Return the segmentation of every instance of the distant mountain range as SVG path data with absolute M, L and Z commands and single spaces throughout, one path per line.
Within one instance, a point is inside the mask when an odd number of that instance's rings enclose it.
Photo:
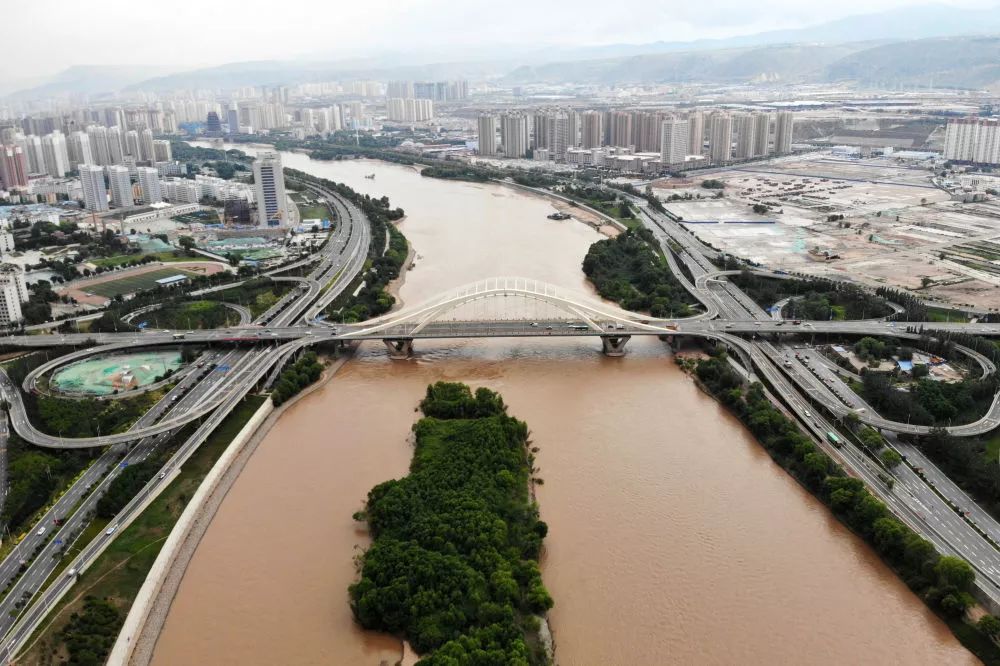
M 106 66 L 82 65 L 69 68 L 46 80 L 39 81 L 33 87 L 25 88 L 11 94 L 10 97 L 27 98 L 39 98 L 70 94 L 84 94 L 97 95 L 117 92 L 132 84 L 146 80 L 170 72 L 173 68 L 158 66 Z
M 994 36 L 936 38 L 888 43 L 804 44 L 772 45 L 744 48 L 655 54 L 611 59 L 551 63 L 539 66 L 523 66 L 511 72 L 504 80 L 508 84 L 577 82 L 599 84 L 622 83 L 675 83 L 698 82 L 744 83 L 767 81 L 779 83 L 847 83 L 886 87 L 941 87 L 1000 90 L 1000 37 Z
M 508 84 L 581 82 L 603 84 L 618 83 L 749 82 L 806 83 L 842 82 L 896 86 L 929 86 L 1000 90 L 1000 18 L 1000 11 L 964 9 L 939 5 L 928 5 L 853 16 L 805 28 L 760 33 L 724 39 L 576 47 L 542 46 L 508 48 L 485 46 L 478 51 L 450 50 L 445 46 L 423 53 L 383 52 L 370 57 L 330 60 L 241 62 L 182 72 L 160 67 L 78 66 L 69 69 L 36 86 L 14 93 L 13 97 L 30 98 L 79 93 L 99 94 L 123 91 L 275 85 L 352 78 L 447 79 L 456 78 L 495 79 Z

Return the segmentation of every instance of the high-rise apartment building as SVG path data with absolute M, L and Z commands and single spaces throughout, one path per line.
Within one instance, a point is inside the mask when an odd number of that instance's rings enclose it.
M 17 324 L 23 319 L 21 305 L 28 300 L 28 293 L 23 271 L 21 267 L 14 264 L 0 264 L 0 326 L 8 327 Z
M 107 134 L 108 146 L 110 158 L 110 164 L 120 164 L 124 162 L 125 150 L 124 137 L 121 128 L 117 126 L 108 127 Z
M 47 171 L 42 140 L 41 136 L 29 135 L 26 139 L 27 150 L 26 151 L 29 162 L 29 172 L 37 174 L 46 173 Z
M 754 142 L 752 154 L 756 157 L 765 156 L 769 153 L 770 115 L 765 113 L 753 113 L 754 131 Z
M 141 159 L 145 161 L 151 161 L 155 159 L 153 132 L 150 128 L 144 128 L 139 133 L 139 144 Z
M 751 158 L 754 154 L 754 148 L 756 143 L 755 136 L 755 132 L 756 126 L 754 118 L 748 113 L 738 113 L 733 116 L 733 127 L 736 138 L 736 143 L 734 153 L 734 158 L 738 160 Z
M 603 135 L 602 126 L 603 114 L 593 111 L 585 111 L 581 116 L 581 144 L 584 149 L 592 149 L 601 147 Z
M 793 113 L 789 111 L 783 111 L 776 114 L 774 137 L 774 152 L 778 154 L 786 154 L 791 152 L 793 133 Z
M 535 149 L 550 149 L 549 143 L 552 133 L 552 124 L 554 120 L 552 116 L 546 112 L 535 112 L 532 117 L 532 147 Z
M 661 162 L 664 167 L 684 163 L 689 143 L 689 132 L 688 121 L 671 117 L 662 121 L 661 136 Z
M 71 170 L 77 168 L 81 164 L 86 164 L 90 165 L 95 164 L 92 153 L 90 144 L 89 137 L 85 132 L 75 131 L 69 135 L 69 140 L 67 146 Z
M 78 168 L 85 207 L 89 211 L 98 212 L 107 211 L 109 207 L 103 167 L 94 165 L 83 165 Z
M 661 148 L 661 125 L 663 121 L 664 114 L 658 112 L 632 111 L 633 143 L 637 152 L 659 152 Z
M 137 161 L 142 159 L 142 153 L 140 145 L 139 134 L 137 130 L 129 130 L 125 132 L 125 155 L 133 158 Z
M 96 125 L 90 125 L 86 130 L 89 141 L 93 159 L 93 164 L 101 166 L 108 166 L 112 164 L 110 149 L 107 134 L 107 128 Z
M 415 96 L 413 82 L 409 81 L 390 81 L 387 86 L 387 96 L 391 98 L 411 98 Z
M 239 112 L 238 107 L 234 104 L 227 109 L 227 117 L 228 133 L 231 135 L 240 133 Z
M 478 150 L 480 155 L 485 156 L 496 156 L 498 152 L 497 147 L 497 117 L 490 115 L 480 115 L 478 119 Z
M 166 140 L 154 140 L 153 145 L 153 152 L 154 150 L 153 160 L 157 162 L 166 162 L 172 160 L 172 150 L 170 141 Z
M 57 130 L 42 137 L 42 146 L 46 171 L 50 176 L 58 178 L 63 178 L 70 169 L 69 160 L 65 137 L 60 131 Z
M 26 188 L 28 184 L 28 161 L 21 147 L 16 145 L 6 145 L 0 144 L 0 186 L 7 189 Z
M 692 155 L 702 155 L 704 151 L 704 135 L 705 131 L 704 112 L 697 110 L 688 114 L 689 144 L 688 149 L 688 153 Z
M 163 196 L 160 183 L 158 170 L 154 167 L 138 167 L 138 180 L 142 194 L 142 203 L 147 204 L 158 203 L 163 201 Z
M 949 160 L 965 161 L 981 164 L 1000 164 L 1000 120 L 993 118 L 981 118 L 971 117 L 951 121 L 947 124 L 945 138 L 943 156 Z
M 417 122 L 429 120 L 433 118 L 433 101 L 429 99 L 417 98 L 389 98 L 387 101 L 387 116 L 389 120 L 409 122 Z
M 633 128 L 632 124 L 633 120 L 633 114 L 626 111 L 610 111 L 606 113 L 605 122 L 605 144 L 609 146 L 625 148 L 629 148 L 634 147 Z
M 553 159 L 560 160 L 564 159 L 566 152 L 571 146 L 572 135 L 573 129 L 576 125 L 574 119 L 568 114 L 561 113 L 553 118 L 549 126 L 549 135 L 548 146 Z
M 713 112 L 709 118 L 709 157 L 715 163 L 725 163 L 731 159 L 731 152 L 733 129 L 732 117 L 728 113 L 722 112 Z
M 284 183 L 284 179 L 280 155 L 275 152 L 261 152 L 253 164 L 256 194 L 256 201 L 258 208 L 258 225 L 263 227 L 270 226 L 279 226 L 288 222 L 288 211 Z
M 501 118 L 501 139 L 504 155 L 511 158 L 521 158 L 526 157 L 529 144 L 528 127 L 527 117 L 523 113 L 517 112 L 505 113 Z
M 129 168 L 122 165 L 108 166 L 108 177 L 110 186 L 112 205 L 118 208 L 131 208 L 134 204 L 133 192 Z
M 567 120 L 567 149 L 579 147 L 580 142 L 580 129 L 581 125 L 580 114 L 574 110 L 569 110 L 564 113 Z

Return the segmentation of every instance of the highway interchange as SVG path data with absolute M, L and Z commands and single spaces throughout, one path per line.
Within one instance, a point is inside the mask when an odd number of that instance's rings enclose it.
M 904 522 L 933 542 L 940 552 L 959 555 L 975 567 L 980 598 L 1000 610 L 1000 525 L 911 445 L 899 441 L 893 433 L 926 434 L 928 427 L 884 420 L 845 385 L 843 372 L 800 341 L 809 334 L 830 334 L 920 337 L 893 322 L 877 320 L 793 323 L 774 319 L 727 279 L 711 260 L 718 256 L 670 218 L 636 200 L 644 223 L 658 239 L 674 274 L 703 307 L 702 313 L 688 318 L 652 319 L 605 304 L 582 302 L 547 285 L 519 278 L 499 278 L 459 289 L 432 302 L 357 324 L 325 324 L 317 319 L 323 309 L 353 283 L 369 257 L 372 238 L 369 222 L 352 202 L 312 182 L 298 182 L 330 205 L 338 224 L 318 255 L 287 266 L 310 270 L 304 277 L 285 277 L 298 286 L 249 324 L 242 310 L 240 326 L 204 331 L 159 331 L 9 336 L 1 340 L 8 348 L 87 347 L 44 367 L 43 373 L 74 359 L 129 348 L 187 344 L 210 347 L 199 359 L 206 369 L 189 372 L 127 432 L 72 439 L 41 432 L 31 424 L 21 396 L 42 372 L 32 373 L 19 388 L 0 372 L 0 393 L 8 406 L 12 430 L 28 442 L 50 448 L 107 448 L 0 563 L 0 584 L 14 584 L 0 602 L 0 660 L 9 661 L 52 608 L 111 541 L 175 477 L 186 460 L 240 401 L 256 387 L 270 385 L 285 362 L 298 351 L 319 342 L 378 340 L 409 346 L 414 340 L 478 337 L 535 337 L 588 336 L 624 342 L 632 335 L 688 336 L 712 339 L 728 346 L 746 374 L 764 380 L 773 399 L 795 417 L 825 451 L 868 485 Z M 39 589 L 63 561 L 57 554 L 69 547 L 90 521 L 98 500 L 122 467 L 140 462 L 159 451 L 188 424 L 190 433 L 141 492 L 64 569 L 75 574 L 57 576 L 39 596 Z M 511 295 L 545 303 L 565 312 L 565 317 L 534 320 L 448 321 L 446 315 L 471 302 Z M 825 439 L 847 415 L 881 429 L 909 462 L 889 471 L 849 442 L 838 449 Z M 986 433 L 1000 425 L 1000 396 L 981 420 L 949 428 L 953 435 Z M 933 323 L 927 328 L 1000 336 L 999 324 Z M 967 350 L 986 375 L 997 370 L 988 359 Z

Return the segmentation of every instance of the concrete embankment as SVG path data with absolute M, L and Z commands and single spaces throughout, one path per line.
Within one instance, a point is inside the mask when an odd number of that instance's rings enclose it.
M 276 410 L 268 399 L 237 435 L 210 471 L 179 519 L 159 554 L 131 608 L 107 663 L 111 666 L 146 665 L 151 662 L 157 640 L 166 620 L 171 605 L 197 547 L 228 492 L 262 440 L 284 411 L 329 381 L 348 358 L 349 354 L 336 360 L 325 370 L 322 378 Z
M 255 413 L 230 444 L 208 474 L 178 520 L 154 563 L 130 610 L 116 643 L 109 657 L 108 664 L 124 664 L 129 662 L 140 643 L 137 639 L 141 637 L 153 611 L 159 608 L 162 597 L 169 594 L 166 607 L 176 591 L 176 585 L 171 585 L 175 576 L 178 584 L 193 551 L 212 518 L 204 510 L 216 492 L 223 489 L 221 483 L 227 471 L 257 430 L 273 410 L 273 405 L 269 399 Z

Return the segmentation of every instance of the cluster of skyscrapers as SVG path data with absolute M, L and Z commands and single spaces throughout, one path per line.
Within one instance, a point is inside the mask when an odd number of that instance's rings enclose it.
M 28 187 L 28 176 L 45 174 L 55 178 L 61 178 L 81 165 L 107 166 L 143 162 L 153 163 L 172 160 L 170 141 L 154 139 L 152 130 L 148 128 L 123 131 L 119 126 L 107 127 L 92 125 L 83 130 L 76 130 L 67 135 L 60 130 L 55 130 L 43 136 L 26 135 L 11 128 L 4 129 L 0 135 L 2 150 L 0 154 L 8 168 L 4 168 L 0 176 L 5 187 L 9 189 Z
M 485 156 L 526 157 L 531 150 L 533 157 L 580 163 L 576 156 L 567 159 L 569 153 L 580 150 L 588 152 L 607 147 L 630 153 L 658 153 L 663 168 L 684 163 L 688 156 L 706 156 L 715 164 L 791 152 L 793 117 L 790 112 L 767 113 L 763 112 L 693 111 L 683 114 L 655 111 L 611 110 L 607 111 L 539 110 L 506 112 L 498 116 L 491 114 L 481 115 L 478 120 L 479 153 Z
M 993 165 L 1000 164 L 1000 119 L 971 117 L 953 120 L 947 123 L 943 155 L 945 159 Z
M 457 81 L 436 81 L 432 82 L 410 81 L 390 81 L 386 87 L 386 97 L 391 98 L 405 98 L 425 99 L 437 102 L 446 102 L 466 99 L 469 94 L 468 81 L 459 80 Z
M 430 120 L 434 117 L 434 104 L 431 99 L 419 98 L 414 98 L 388 98 L 386 103 L 387 113 L 387 118 L 392 121 L 415 122 Z

